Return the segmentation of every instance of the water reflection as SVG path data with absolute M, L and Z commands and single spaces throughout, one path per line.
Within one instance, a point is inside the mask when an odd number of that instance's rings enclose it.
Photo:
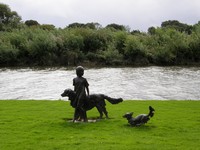
M 200 100 L 200 67 L 192 67 L 188 68 L 178 67 L 143 67 L 141 68 L 110 68 L 88 69 L 85 70 L 85 75 L 90 85 L 90 93 L 101 93 L 106 94 L 113 97 L 121 97 L 125 99 L 144 100 L 186 100 Z M 72 80 L 76 75 L 73 69 L 68 70 L 64 68 L 57 69 L 55 68 L 48 69 L 0 69 L 0 99 L 34 99 L 38 100 L 45 99 L 51 100 L 66 99 L 68 98 L 61 98 L 59 93 L 62 93 L 65 88 L 73 88 L 72 84 Z

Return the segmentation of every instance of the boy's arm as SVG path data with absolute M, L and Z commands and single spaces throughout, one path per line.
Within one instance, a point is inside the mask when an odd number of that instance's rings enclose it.
M 89 97 L 89 82 L 88 84 L 87 79 L 85 79 L 86 83 L 85 82 L 85 87 L 88 95 Z
M 73 80 L 74 92 L 75 90 L 75 77 Z
M 87 85 L 86 88 L 88 96 L 89 96 L 89 87 Z

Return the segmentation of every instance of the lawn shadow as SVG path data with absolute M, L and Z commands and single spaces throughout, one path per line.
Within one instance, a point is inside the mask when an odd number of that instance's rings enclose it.
M 124 124 L 123 127 L 128 128 L 134 129 L 137 130 L 146 131 L 151 130 L 157 128 L 155 125 L 146 125 L 136 126 L 132 126 L 128 124 Z
M 101 118 L 101 119 L 98 117 L 89 117 L 88 120 L 88 122 L 95 122 L 96 119 L 96 122 L 104 120 L 108 120 L 113 119 L 115 118 Z M 63 120 L 67 122 L 73 122 L 73 118 L 60 118 Z
M 93 124 L 104 120 L 107 118 L 100 119 L 97 117 L 89 117 L 88 120 L 88 122 L 78 121 L 73 122 L 73 118 L 61 118 L 63 121 L 64 119 L 64 121 L 60 123 L 63 127 L 71 127 L 69 126 L 74 127 L 84 124 L 87 125 L 87 124 L 91 124 L 92 123 Z

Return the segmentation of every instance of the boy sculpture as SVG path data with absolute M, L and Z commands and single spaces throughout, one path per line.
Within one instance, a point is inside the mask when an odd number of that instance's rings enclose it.
M 74 90 L 76 94 L 75 100 L 73 105 L 75 106 L 75 110 L 74 115 L 73 122 L 79 119 L 79 117 L 84 119 L 82 120 L 85 122 L 89 121 L 87 119 L 86 109 L 85 111 L 83 106 L 84 106 L 87 100 L 86 99 L 86 90 L 87 92 L 88 97 L 89 95 L 89 89 L 88 87 L 89 85 L 86 79 L 87 78 L 82 77 L 84 74 L 84 68 L 82 66 L 78 66 L 76 69 L 76 73 L 77 77 L 73 79 L 73 82 Z

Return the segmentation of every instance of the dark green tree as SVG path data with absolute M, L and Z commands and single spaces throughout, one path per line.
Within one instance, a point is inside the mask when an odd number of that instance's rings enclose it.
M 0 4 L 0 31 L 12 30 L 10 29 L 15 28 L 17 28 L 20 23 L 21 19 L 21 18 L 16 11 L 11 11 L 10 7 L 8 5 L 1 3 Z
M 86 28 L 95 29 L 99 29 L 103 27 L 98 23 L 92 23 L 94 22 L 90 23 L 85 23 L 87 24 L 79 23 L 73 23 L 68 25 L 67 28 Z
M 40 25 L 40 29 L 41 28 L 45 30 L 50 30 L 48 31 L 53 30 L 55 29 L 55 26 L 50 24 L 44 24 Z
M 191 34 L 192 30 L 192 27 L 193 26 L 182 23 L 178 22 L 180 21 L 174 20 L 167 20 L 169 21 L 162 22 L 161 27 L 164 28 L 171 28 L 176 29 L 176 30 L 181 32 L 185 32 L 189 34 Z
M 148 27 L 148 32 L 150 35 L 154 35 L 156 31 L 156 28 L 154 27 L 150 27 L 149 29 Z
M 138 30 L 134 30 L 130 32 L 132 33 L 131 34 L 135 35 L 133 34 L 138 34 L 142 33 Z
M 92 23 L 94 22 L 85 24 L 85 27 L 92 29 L 99 29 L 103 27 L 98 23 Z
M 112 28 L 116 30 L 126 31 L 126 27 L 122 25 L 118 25 L 118 24 L 113 23 L 108 25 L 107 24 L 106 28 Z
M 74 23 L 70 24 L 66 27 L 69 28 L 78 28 L 85 27 L 85 24 L 81 23 Z
M 30 26 L 34 26 L 41 25 L 35 20 L 27 20 L 26 19 L 25 24 L 30 27 Z

